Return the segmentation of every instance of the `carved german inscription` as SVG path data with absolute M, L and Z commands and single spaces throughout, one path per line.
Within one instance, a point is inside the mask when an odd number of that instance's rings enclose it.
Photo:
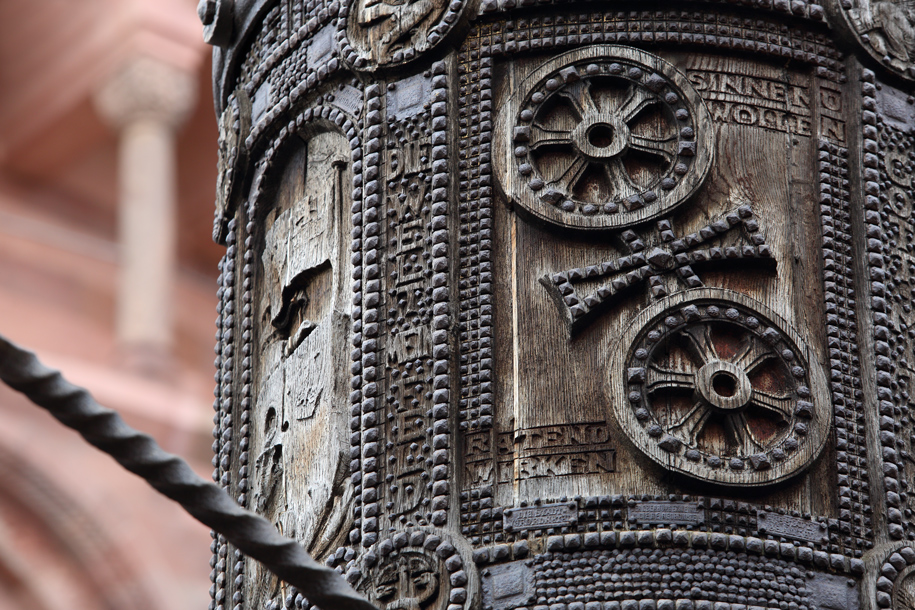
M 576 503 L 568 504 L 548 504 L 509 509 L 504 512 L 504 528 L 508 531 L 519 531 L 535 529 L 544 529 L 558 527 L 565 527 L 576 524 L 578 517 L 578 507 Z
M 704 507 L 700 505 L 677 502 L 651 501 L 643 501 L 630 508 L 629 513 L 630 520 L 641 525 L 697 525 L 704 522 L 705 518 Z
M 762 534 L 781 536 L 816 543 L 822 543 L 827 536 L 827 529 L 825 523 L 816 522 L 786 515 L 764 511 L 758 511 L 757 515 L 758 531 Z
M 713 120 L 782 131 L 811 137 L 813 131 L 811 103 L 811 93 L 806 83 L 786 84 L 782 78 L 778 80 L 727 72 L 728 65 L 723 63 L 714 70 L 687 70 L 687 78 L 707 104 Z
M 615 471 L 615 449 L 611 441 L 609 430 L 606 424 L 575 424 L 563 426 L 548 426 L 524 430 L 514 436 L 513 445 L 517 471 L 514 475 L 516 479 L 524 479 L 542 477 L 558 477 L 570 475 L 609 473 Z

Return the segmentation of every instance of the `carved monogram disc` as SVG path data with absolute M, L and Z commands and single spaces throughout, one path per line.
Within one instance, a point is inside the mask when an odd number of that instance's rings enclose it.
M 496 167 L 504 191 L 521 206 L 541 220 L 567 227 L 590 229 L 620 228 L 651 219 L 671 210 L 695 192 L 706 177 L 713 155 L 709 114 L 703 102 L 682 73 L 658 56 L 629 47 L 601 45 L 582 48 L 559 56 L 536 69 L 521 84 L 500 113 L 497 131 Z
M 875 59 L 899 75 L 911 79 L 915 79 L 915 6 L 912 2 L 901 0 L 840 0 L 839 9 L 854 34 L 864 49 Z
M 378 67 L 395 66 L 408 63 L 439 43 L 447 34 L 458 20 L 466 2 L 462 0 L 382 0 L 353 0 L 348 18 L 345 35 L 355 54 L 354 64 L 356 68 L 373 70 Z
M 623 335 L 614 356 L 611 378 L 615 411 L 622 426 L 633 442 L 654 460 L 675 471 L 720 484 L 739 485 L 763 485 L 778 482 L 806 468 L 824 447 L 830 425 L 825 377 L 799 335 L 773 312 L 739 293 L 713 288 L 702 288 L 679 293 L 642 311 Z

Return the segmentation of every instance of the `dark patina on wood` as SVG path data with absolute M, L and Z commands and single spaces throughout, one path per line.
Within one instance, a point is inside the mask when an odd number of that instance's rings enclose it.
M 285 2 L 208 0 L 202 13 L 214 45 L 214 88 L 220 123 L 220 177 L 215 234 L 228 248 L 221 267 L 214 476 L 235 495 L 340 572 L 382 609 L 584 610 L 908 609 L 915 595 L 914 426 L 908 409 L 913 350 L 915 107 L 915 10 L 908 3 L 876 0 L 635 2 L 289 0 Z M 307 608 L 309 602 L 218 538 L 214 541 L 214 608 Z

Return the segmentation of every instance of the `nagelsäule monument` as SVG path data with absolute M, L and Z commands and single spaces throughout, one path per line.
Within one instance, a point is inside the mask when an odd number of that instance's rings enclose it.
M 312 609 L 311 601 L 356 599 L 342 578 L 381 610 L 912 610 L 915 606 L 915 435 L 909 386 L 915 370 L 915 88 L 915 2 L 883 0 L 672 0 L 566 2 L 551 0 L 201 0 L 198 8 L 213 54 L 220 151 L 214 238 L 227 249 L 220 265 L 214 481 L 267 523 L 235 510 L 214 486 L 191 512 L 226 535 L 214 534 L 211 610 Z M 50 373 L 28 360 L 28 374 L 0 370 L 11 386 Z M 276 537 L 273 527 L 331 569 L 322 571 Z M 196 484 L 183 479 L 153 482 L 175 498 Z M 32 397 L 47 403 L 76 394 L 59 384 Z M 102 426 L 92 442 L 124 431 Z M 293 587 L 251 557 L 269 561 Z M 145 462 L 166 459 L 149 449 L 138 461 Z
M 286 2 L 201 2 L 214 47 L 214 89 L 220 125 L 220 176 L 215 235 L 228 248 L 222 264 L 216 477 L 235 496 L 336 569 L 381 609 L 684 610 L 915 608 L 915 504 L 909 386 L 915 361 L 913 171 L 915 155 L 915 7 L 912 2 L 771 0 L 606 2 L 515 0 L 293 0 Z M 261 567 L 216 540 L 215 607 L 248 609 L 307 606 Z

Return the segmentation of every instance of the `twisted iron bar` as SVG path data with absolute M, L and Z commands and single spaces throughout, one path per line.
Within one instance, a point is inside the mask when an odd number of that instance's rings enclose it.
M 281 536 L 269 521 L 239 506 L 222 488 L 199 477 L 183 459 L 166 452 L 149 436 L 130 428 L 116 412 L 97 404 L 88 391 L 65 380 L 60 373 L 43 365 L 35 355 L 0 336 L 0 379 L 12 388 L 22 393 L 65 425 L 77 431 L 92 445 L 110 455 L 123 467 L 145 479 L 156 490 L 178 503 L 194 518 L 221 534 L 244 553 L 263 564 L 278 577 L 297 588 L 309 601 L 328 610 L 378 610 L 358 593 L 337 572 L 314 561 L 296 541 Z

